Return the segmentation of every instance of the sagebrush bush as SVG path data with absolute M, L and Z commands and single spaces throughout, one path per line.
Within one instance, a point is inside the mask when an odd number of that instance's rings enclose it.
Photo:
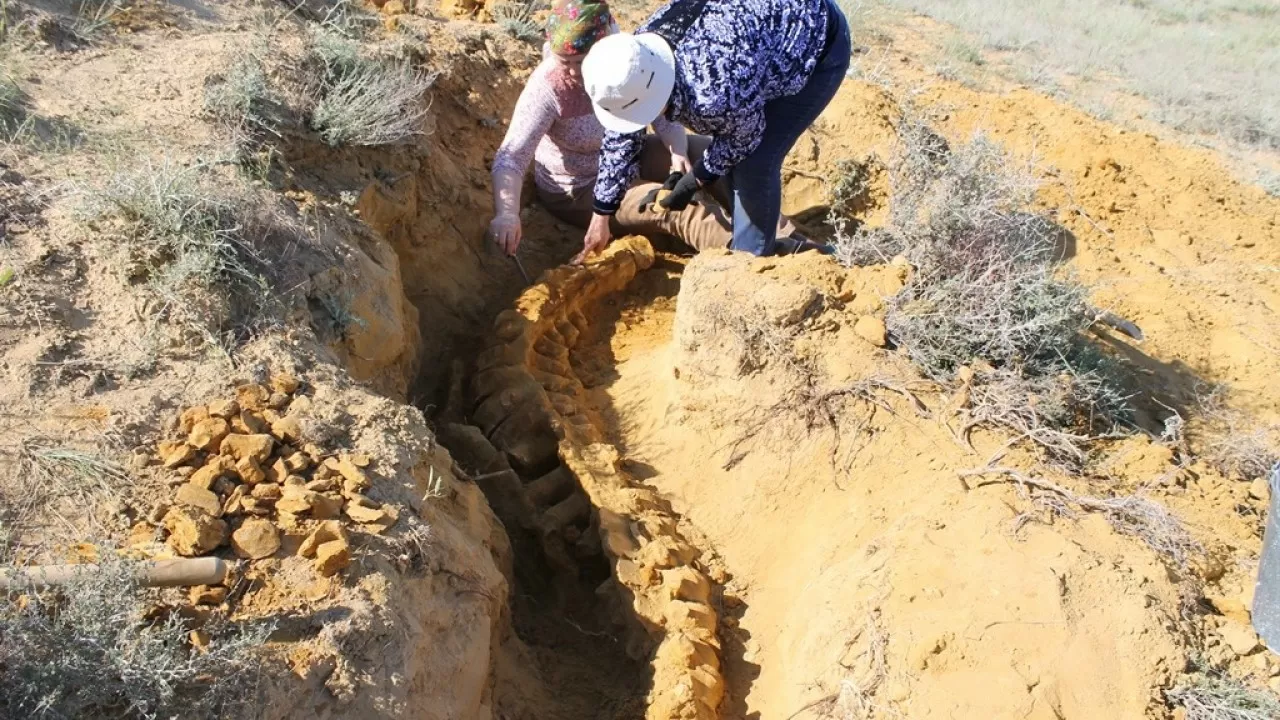
M 103 186 L 86 191 L 82 211 L 86 220 L 112 244 L 108 247 L 122 258 L 128 280 L 145 286 L 159 302 L 156 311 L 178 322 L 192 323 L 220 342 L 224 333 L 246 333 L 268 317 L 272 302 L 272 268 L 260 249 L 271 243 L 291 242 L 276 236 L 294 232 L 277 224 L 257 197 L 247 191 L 214 186 L 212 181 L 202 179 L 203 166 L 184 168 L 167 161 L 158 164 L 147 162 L 136 168 L 113 174 Z
M 273 98 L 263 66 L 259 58 L 250 52 L 239 56 L 221 75 L 211 78 L 205 89 L 205 110 L 227 128 L 239 139 L 251 137 L 261 132 L 274 132 L 276 124 L 271 108 Z
M 317 99 L 311 114 L 311 124 L 326 144 L 336 147 L 346 145 L 373 146 L 403 143 L 423 133 L 423 124 L 428 112 L 427 92 L 434 82 L 435 76 L 418 71 L 407 61 L 363 56 L 354 42 L 333 32 L 321 30 L 313 34 L 311 54 L 317 62 L 321 76 L 314 93 Z
M 8 76 L 0 74 L 0 139 L 9 139 L 16 135 L 25 118 L 27 98 L 17 84 Z
M 1280 717 L 1280 697 L 1264 689 L 1248 687 L 1233 679 L 1202 675 L 1194 678 L 1191 682 L 1166 691 L 1166 696 L 1175 706 L 1184 709 L 1186 720 L 1273 720 Z
M 492 9 L 497 24 L 513 37 L 519 40 L 532 43 L 541 43 L 544 37 L 544 31 L 534 18 L 534 13 L 539 9 L 540 3 L 535 0 L 516 0 L 495 4 Z
M 1110 429 L 1128 410 L 1117 380 L 1114 362 L 1090 348 L 1081 335 L 1096 319 L 1087 304 L 1087 289 L 1056 267 L 1062 255 L 1063 230 L 1032 208 L 1038 181 L 1029 164 L 1019 163 L 981 134 L 953 149 L 925 124 L 908 119 L 899 128 L 900 150 L 889 166 L 890 214 L 886 226 L 836 234 L 836 257 L 849 265 L 883 262 L 903 254 L 915 269 L 904 290 L 889 300 L 886 323 L 893 339 L 929 378 L 950 383 L 962 367 L 988 368 L 975 377 L 985 391 L 975 392 L 976 414 L 1042 442 L 1068 448 L 1097 431 Z
M 154 602 L 128 565 L 120 563 L 101 565 L 101 572 L 84 572 L 59 590 L 31 591 L 0 597 L 0 715 L 10 718 L 78 718 L 97 717 L 158 719 L 231 717 L 255 703 L 259 676 L 262 670 L 262 646 L 271 629 L 268 625 L 245 625 L 212 618 L 199 629 L 208 639 L 206 648 L 193 647 L 192 630 L 176 612 L 148 614 Z

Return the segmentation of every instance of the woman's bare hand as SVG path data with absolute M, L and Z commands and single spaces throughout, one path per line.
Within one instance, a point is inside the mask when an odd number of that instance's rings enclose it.
M 594 214 L 584 237 L 583 250 L 571 260 L 571 264 L 580 265 L 590 256 L 597 253 L 607 246 L 612 237 L 609 225 L 610 216 Z
M 522 228 L 521 221 L 518 215 L 510 214 L 500 214 L 493 219 L 489 226 L 489 236 L 506 255 L 514 255 L 522 239 Z
M 671 156 L 671 173 L 687 174 L 692 172 L 693 168 L 692 163 L 687 155 L 677 154 L 673 152 Z

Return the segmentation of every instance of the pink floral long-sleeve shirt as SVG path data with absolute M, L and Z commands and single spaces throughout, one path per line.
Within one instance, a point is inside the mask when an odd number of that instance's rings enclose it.
M 555 193 L 572 193 L 593 186 L 598 172 L 599 152 L 605 131 L 594 114 L 590 100 L 578 76 L 553 56 L 547 56 L 534 70 L 516 104 L 508 131 L 493 161 L 492 174 L 509 173 L 521 178 L 533 160 L 535 184 L 542 190 Z M 684 133 L 683 127 L 661 118 L 653 128 L 670 148 L 672 133 Z

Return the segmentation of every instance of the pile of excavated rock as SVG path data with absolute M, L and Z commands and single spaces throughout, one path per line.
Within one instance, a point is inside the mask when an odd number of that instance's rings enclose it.
M 176 485 L 171 502 L 158 505 L 151 519 L 167 533 L 167 542 L 175 554 L 190 557 L 213 554 L 227 543 L 238 558 L 258 561 L 280 553 L 285 535 L 302 539 L 295 553 L 312 561 L 321 576 L 333 576 L 350 564 L 351 554 L 347 528 L 355 526 L 369 533 L 383 533 L 398 521 L 398 508 L 373 501 L 365 494 L 372 486 L 369 474 L 370 457 L 357 453 L 335 454 L 305 440 L 303 428 L 312 400 L 300 392 L 300 383 L 290 375 L 276 375 L 268 385 L 248 384 L 237 387 L 234 399 L 220 400 L 183 410 L 167 439 L 157 443 L 156 458 Z M 140 534 L 155 532 L 146 524 L 137 528 Z

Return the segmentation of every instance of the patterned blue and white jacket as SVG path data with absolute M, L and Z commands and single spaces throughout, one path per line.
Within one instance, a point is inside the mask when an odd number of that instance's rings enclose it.
M 665 117 L 697 133 L 713 136 L 713 141 L 694 171 L 704 185 L 727 172 L 759 146 L 765 129 L 764 105 L 769 101 L 798 93 L 806 85 L 825 50 L 828 18 L 827 0 L 709 0 L 699 18 L 691 24 L 675 50 L 676 80 Z M 594 198 L 595 211 L 602 214 L 613 214 L 638 173 L 644 131 L 628 134 L 606 132 L 601 149 Z M 676 0 L 657 11 L 636 32 L 650 32 L 680 0 Z

